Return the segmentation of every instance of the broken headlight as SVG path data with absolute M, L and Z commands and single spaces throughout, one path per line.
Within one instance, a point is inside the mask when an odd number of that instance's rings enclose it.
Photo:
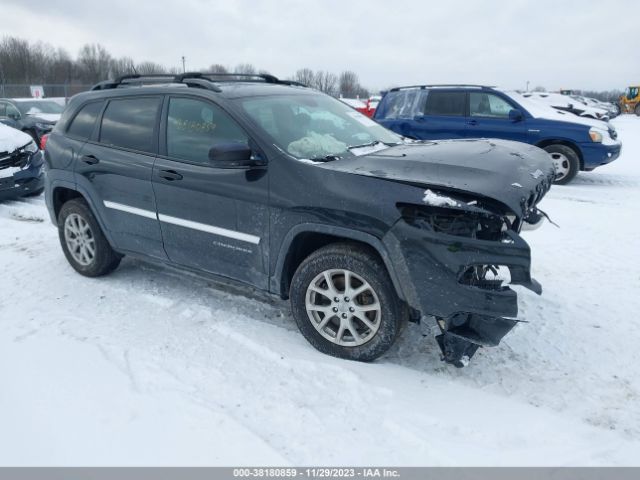
M 402 218 L 412 226 L 429 229 L 437 233 L 482 240 L 501 241 L 505 231 L 511 229 L 513 224 L 511 218 L 493 213 L 476 207 L 469 210 L 463 210 L 454 208 L 440 207 L 406 205 L 401 207 Z
M 37 152 L 39 149 L 35 141 L 32 141 L 24 147 L 22 149 L 24 152 L 33 153 Z

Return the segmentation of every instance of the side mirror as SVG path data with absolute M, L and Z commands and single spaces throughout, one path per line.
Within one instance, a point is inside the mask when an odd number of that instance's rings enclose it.
M 19 120 L 20 119 L 20 115 L 17 113 L 10 113 L 6 116 L 11 119 L 15 121 Z
M 523 120 L 524 118 L 523 114 L 520 110 L 516 109 L 511 109 L 509 112 L 509 119 L 513 122 L 518 122 Z
M 242 143 L 233 142 L 216 145 L 209 150 L 209 159 L 212 165 L 219 168 L 248 168 L 257 164 L 257 162 L 252 159 L 252 151 L 250 147 Z

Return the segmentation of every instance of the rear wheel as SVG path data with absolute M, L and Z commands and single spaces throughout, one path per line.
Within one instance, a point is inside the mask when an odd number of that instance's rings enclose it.
M 580 168 L 580 162 L 577 153 L 571 148 L 565 145 L 558 144 L 554 144 L 544 147 L 544 150 L 548 152 L 553 162 L 556 173 L 554 184 L 563 185 L 569 183 L 577 174 Z
M 310 343 L 321 352 L 341 358 L 363 361 L 371 361 L 383 354 L 391 347 L 408 315 L 406 309 L 397 295 L 384 265 L 373 252 L 359 246 L 350 244 L 334 244 L 318 250 L 302 262 L 293 277 L 290 294 L 293 315 L 301 332 Z
M 89 207 L 83 199 L 76 198 L 67 202 L 62 206 L 58 218 L 59 239 L 66 258 L 73 268 L 82 275 L 93 277 L 101 276 L 110 273 L 120 264 L 121 256 L 112 249 Z

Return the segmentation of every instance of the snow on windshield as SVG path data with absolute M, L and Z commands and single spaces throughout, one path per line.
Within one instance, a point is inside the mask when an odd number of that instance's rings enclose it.
M 320 159 L 329 156 L 362 155 L 372 151 L 365 147 L 371 147 L 375 150 L 386 148 L 391 144 L 402 143 L 401 137 L 386 129 L 364 115 L 350 108 L 343 103 L 325 95 L 311 93 L 307 95 L 291 95 L 245 98 L 239 100 L 243 109 L 256 124 L 260 128 L 271 137 L 277 146 L 298 159 Z

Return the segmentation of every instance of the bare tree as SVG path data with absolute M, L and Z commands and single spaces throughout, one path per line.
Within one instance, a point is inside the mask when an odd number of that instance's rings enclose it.
M 160 64 L 149 61 L 136 62 L 130 57 L 113 58 L 105 48 L 97 44 L 88 44 L 83 46 L 74 60 L 64 49 L 57 49 L 47 43 L 32 43 L 16 37 L 4 37 L 0 42 L 0 82 L 5 84 L 12 83 L 25 85 L 39 83 L 78 85 L 72 92 L 81 90 L 81 85 L 129 74 L 148 74 L 161 73 L 178 74 L 182 72 L 181 68 L 167 68 Z M 359 82 L 357 74 L 352 71 L 344 71 L 338 76 L 331 72 L 322 70 L 314 71 L 308 67 L 297 70 L 292 79 L 331 95 L 341 94 L 348 97 L 366 97 L 370 93 Z M 243 63 L 236 66 L 232 72 L 239 74 L 268 74 L 268 70 L 258 70 L 253 64 Z M 210 73 L 229 73 L 230 69 L 220 64 L 213 64 L 207 69 Z
M 339 81 L 339 93 L 343 96 L 347 98 L 353 98 L 357 96 L 359 88 L 359 81 L 358 77 L 356 73 L 352 71 L 344 71 L 340 74 Z
M 308 68 L 303 68 L 296 71 L 293 78 L 295 81 L 303 84 L 309 86 L 314 86 L 315 76 L 314 71 Z
M 158 74 L 162 74 L 167 73 L 165 67 L 159 64 L 150 61 L 146 61 L 140 63 L 136 65 L 135 69 L 138 74 L 143 75 Z
M 313 86 L 319 90 L 327 94 L 332 95 L 336 95 L 337 91 L 338 80 L 335 74 L 328 71 L 324 71 L 320 70 L 315 73 L 313 82 Z
M 252 64 L 244 63 L 236 66 L 233 73 L 242 74 L 246 74 L 251 75 L 256 74 L 257 70 L 256 69 Z
M 212 64 L 208 69 L 207 71 L 213 73 L 220 73 L 224 74 L 228 73 L 228 69 L 223 65 L 219 64 Z
M 120 57 L 122 58 L 112 60 L 111 65 L 111 76 L 115 79 L 124 75 L 128 75 L 135 74 L 136 70 L 135 63 L 133 59 L 129 57 Z
M 98 44 L 86 44 L 80 51 L 78 58 L 78 64 L 83 80 L 90 82 L 96 82 L 107 79 L 109 76 L 111 64 L 111 57 L 104 47 Z

